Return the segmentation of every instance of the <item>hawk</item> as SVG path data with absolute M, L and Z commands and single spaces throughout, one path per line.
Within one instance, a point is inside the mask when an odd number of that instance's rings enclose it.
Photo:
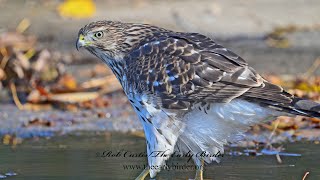
M 176 32 L 155 26 L 144 24 L 125 23 L 112 21 L 97 21 L 89 24 L 80 29 L 77 42 L 77 49 L 83 47 L 107 64 L 122 85 L 123 89 L 139 118 L 142 124 L 146 139 L 149 166 L 158 168 L 146 168 L 137 179 L 143 179 L 150 173 L 151 178 L 155 177 L 172 153 L 193 153 L 193 161 L 198 167 L 202 167 L 203 162 L 209 163 L 220 160 L 212 154 L 223 153 L 223 145 L 235 140 L 252 125 L 274 119 L 278 116 L 298 115 L 316 117 L 320 117 L 320 105 L 315 102 L 298 98 L 286 92 L 282 88 L 267 81 L 261 76 L 240 57 L 226 48 L 218 44 L 212 39 L 201 34 L 184 32 Z M 196 179 L 202 179 L 202 168 L 196 172 Z M 165 152 L 165 156 L 158 156 L 156 152 Z M 208 156 L 196 156 L 201 152 L 205 152 Z

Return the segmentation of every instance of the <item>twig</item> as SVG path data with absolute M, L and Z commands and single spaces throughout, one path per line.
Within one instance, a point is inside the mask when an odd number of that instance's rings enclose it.
M 276 154 L 276 158 L 279 164 L 283 163 L 282 162 L 282 161 L 279 154 Z
M 101 90 L 99 90 L 99 94 L 105 94 L 114 92 L 122 89 L 122 87 L 120 83 L 118 82 L 117 78 L 113 75 L 109 75 L 102 78 L 96 79 L 95 79 L 85 82 L 80 85 L 80 87 L 85 89 L 96 88 L 101 88 Z
M 21 21 L 20 22 L 16 28 L 16 32 L 21 33 L 25 32 L 29 27 L 30 25 L 31 24 L 29 19 L 25 18 Z
M 23 104 L 21 103 L 17 95 L 16 87 L 14 83 L 12 82 L 10 82 L 10 88 L 13 98 L 14 102 L 18 108 L 18 109 L 23 110 L 24 108 Z
M 114 84 L 119 84 L 118 81 L 114 75 L 110 75 L 100 78 L 90 80 L 82 83 L 80 86 L 81 87 L 85 89 L 95 88 L 107 85 L 112 86 L 116 85 Z
M 276 123 L 271 133 L 268 138 L 267 143 L 266 141 L 265 148 L 275 149 L 274 148 L 272 145 L 271 140 L 275 132 L 276 131 L 279 124 L 279 120 L 277 118 Z M 277 159 L 280 164 L 282 162 L 279 156 L 276 156 Z
M 133 135 L 141 138 L 145 138 L 144 132 L 140 131 L 135 131 L 131 133 Z
M 303 177 L 302 180 L 305 180 L 306 178 L 309 174 L 309 172 L 306 172 Z
M 275 132 L 279 124 L 279 120 L 277 118 L 276 123 L 273 130 L 270 135 L 268 139 L 269 139 L 270 142 L 271 140 L 271 139 Z
M 268 139 L 269 139 L 269 143 L 270 147 L 272 147 L 271 140 L 280 122 L 277 118 L 276 123 L 273 130 L 270 135 Z M 277 162 L 280 164 L 282 163 L 282 161 L 280 157 L 279 153 L 278 153 L 276 155 Z M 278 152 L 279 152 L 280 152 L 282 147 L 279 147 L 279 148 Z
M 303 74 L 303 77 L 307 78 L 309 77 L 319 68 L 320 64 L 320 57 L 318 57 L 314 62 L 310 68 Z
M 276 158 L 279 164 L 283 163 L 282 162 L 282 160 L 279 153 L 282 149 L 282 145 L 280 146 L 277 148 L 276 148 L 278 152 L 276 155 Z
M 272 130 L 273 132 L 274 128 L 273 127 L 267 124 L 261 124 L 261 126 L 271 131 Z M 281 133 L 284 131 L 280 129 L 275 129 L 275 131 L 279 132 L 277 133 Z
M 9 59 L 9 56 L 7 51 L 6 48 L 4 48 L 4 47 L 0 49 L 0 53 L 1 53 L 3 57 L 1 61 L 0 66 L 2 69 L 5 69 L 5 67 Z

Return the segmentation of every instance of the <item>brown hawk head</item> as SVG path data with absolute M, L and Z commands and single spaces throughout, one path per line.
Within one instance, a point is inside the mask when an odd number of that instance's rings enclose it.
M 115 59 L 122 55 L 123 50 L 120 45 L 124 43 L 126 39 L 125 40 L 124 32 L 126 28 L 127 28 L 125 24 L 119 22 L 107 21 L 96 21 L 88 24 L 79 30 L 77 43 L 76 45 L 77 49 L 83 47 L 95 55 L 99 57 L 103 55 L 107 56 L 109 60 L 110 59 Z
M 144 24 L 125 23 L 114 21 L 96 21 L 88 24 L 79 30 L 78 37 L 76 45 L 77 49 L 83 47 L 101 59 L 120 60 L 131 50 L 136 46 L 143 40 L 147 39 L 148 35 L 150 38 L 154 32 L 168 31 L 161 28 Z

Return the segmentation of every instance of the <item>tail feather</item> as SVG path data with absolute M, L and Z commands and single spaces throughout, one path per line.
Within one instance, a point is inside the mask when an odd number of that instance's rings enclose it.
M 316 102 L 313 101 L 300 98 L 293 97 L 291 102 L 289 103 L 281 103 L 263 99 L 257 98 L 246 98 L 246 100 L 260 104 L 262 106 L 268 107 L 273 109 L 295 115 L 299 115 L 303 116 L 319 118 L 320 120 L 320 104 Z
M 293 110 L 301 114 L 298 115 L 302 115 L 312 117 L 320 118 L 320 104 L 313 101 L 300 98 L 294 98 L 292 102 Z

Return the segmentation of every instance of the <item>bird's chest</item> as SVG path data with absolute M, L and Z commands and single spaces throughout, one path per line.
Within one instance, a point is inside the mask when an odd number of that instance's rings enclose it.
M 140 85 L 131 81 L 129 77 L 123 76 L 122 86 L 129 100 L 140 120 L 143 126 L 145 131 L 149 131 L 151 129 L 155 129 L 157 130 L 165 128 L 166 129 L 176 129 L 172 126 L 178 127 L 175 121 L 176 113 L 172 112 L 167 109 L 162 108 L 159 98 L 152 94 L 148 93 L 148 91 L 144 91 L 138 86 Z
M 150 129 L 163 129 L 163 128 L 167 129 L 174 128 L 171 126 L 176 126 L 174 120 L 175 115 L 171 112 L 167 111 L 167 110 L 162 108 L 158 105 L 156 101 L 153 100 L 153 97 L 149 97 L 149 96 L 145 94 L 133 93 L 128 93 L 128 98 L 133 107 L 141 122 L 145 130 Z M 150 127 L 151 128 L 146 128 L 146 127 Z
M 139 94 L 134 91 L 132 86 L 126 86 L 126 94 L 133 108 L 137 114 L 142 123 L 156 124 L 155 120 L 161 113 L 161 109 L 157 108 L 156 109 L 156 105 L 149 102 L 147 97 L 145 96 L 147 95 Z

